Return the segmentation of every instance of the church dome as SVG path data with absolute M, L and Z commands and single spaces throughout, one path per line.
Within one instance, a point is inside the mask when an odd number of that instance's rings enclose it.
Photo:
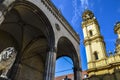
M 87 10 L 86 9 L 82 15 L 82 17 L 83 21 L 84 21 L 94 18 L 94 14 L 91 12 L 93 11 Z

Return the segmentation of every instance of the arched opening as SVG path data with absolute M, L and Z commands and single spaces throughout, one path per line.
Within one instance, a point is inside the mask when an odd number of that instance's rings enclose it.
M 80 73 L 79 75 L 80 69 L 79 61 L 78 54 L 77 55 L 76 51 L 73 45 L 69 39 L 65 37 L 61 37 L 58 42 L 57 49 L 57 59 L 59 59 L 61 57 L 67 56 L 68 57 L 72 60 L 73 64 L 73 71 L 74 73 L 73 74 L 74 80 L 78 80 L 78 78 L 80 79 Z M 79 76 L 79 77 L 78 77 L 78 76 Z
M 2 23 L 0 27 L 0 33 L 4 32 L 6 34 L 0 34 L 3 38 L 0 39 L 0 45 L 2 45 L 0 48 L 3 49 L 10 46 L 15 46 L 18 51 L 18 54 L 15 62 L 12 68 L 9 72 L 8 77 L 13 80 L 43 80 L 44 78 L 45 70 L 46 64 L 45 66 L 48 51 L 54 46 L 54 33 L 52 29 L 51 25 L 49 21 L 43 12 L 34 5 L 30 3 L 25 1 L 20 1 L 22 2 L 15 3 L 9 12 L 5 15 L 5 19 Z M 9 38 L 10 36 L 10 40 Z M 6 35 L 7 34 L 9 35 Z
M 89 32 L 90 36 L 93 36 L 93 33 L 91 29 Z
M 98 54 L 95 50 L 94 54 L 95 60 L 98 60 L 99 59 Z
M 59 77 L 61 77 L 61 80 L 65 79 L 67 75 L 67 79 L 71 79 L 71 80 L 74 79 L 74 76 L 73 76 L 73 61 L 71 60 L 72 59 L 66 56 L 64 56 L 57 59 L 56 61 L 56 69 L 55 70 L 56 72 L 55 72 L 55 76 L 57 80 Z M 61 76 L 62 76 L 62 77 Z

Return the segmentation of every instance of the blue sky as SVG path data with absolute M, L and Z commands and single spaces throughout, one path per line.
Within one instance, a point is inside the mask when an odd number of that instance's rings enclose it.
M 85 70 L 87 69 L 87 65 L 85 49 L 83 43 L 83 34 L 81 26 L 82 18 L 81 19 L 82 13 L 83 13 L 85 9 L 89 9 L 89 10 L 93 11 L 94 14 L 97 19 L 100 26 L 100 30 L 103 37 L 104 35 L 104 39 L 106 44 L 106 50 L 107 52 L 110 51 L 114 52 L 115 46 L 115 42 L 117 38 L 117 36 L 118 35 L 114 34 L 114 26 L 117 21 L 120 21 L 120 0 L 51 0 L 55 5 L 61 12 L 62 14 L 74 29 L 80 36 L 81 41 L 80 42 L 80 52 L 82 64 L 82 69 Z M 58 60 L 56 64 L 57 64 L 56 71 L 57 72 L 57 71 L 61 71 L 65 69 L 69 69 L 72 68 L 72 65 L 66 62 L 64 58 L 63 60 L 62 58 Z M 56 73 L 56 76 L 62 75 L 66 73 L 67 74 L 67 72 L 65 72 L 63 73 Z M 64 65 L 66 64 L 68 65 L 63 67 L 65 68 L 60 68 L 60 66 Z M 69 58 L 65 58 L 69 60 L 68 61 L 72 63 L 72 62 Z M 68 72 L 68 73 L 71 72 L 72 74 L 72 70 Z

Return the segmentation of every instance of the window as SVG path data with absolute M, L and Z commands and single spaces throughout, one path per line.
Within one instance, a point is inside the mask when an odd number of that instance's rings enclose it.
M 100 59 L 98 57 L 98 53 L 96 51 L 94 52 L 95 60 L 96 60 Z
M 93 34 L 92 30 L 89 31 L 90 36 L 94 35 Z

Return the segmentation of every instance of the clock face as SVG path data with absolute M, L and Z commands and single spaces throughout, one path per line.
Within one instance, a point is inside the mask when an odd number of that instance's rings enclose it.
M 89 30 L 93 29 L 92 28 L 92 25 L 90 25 L 86 28 Z

